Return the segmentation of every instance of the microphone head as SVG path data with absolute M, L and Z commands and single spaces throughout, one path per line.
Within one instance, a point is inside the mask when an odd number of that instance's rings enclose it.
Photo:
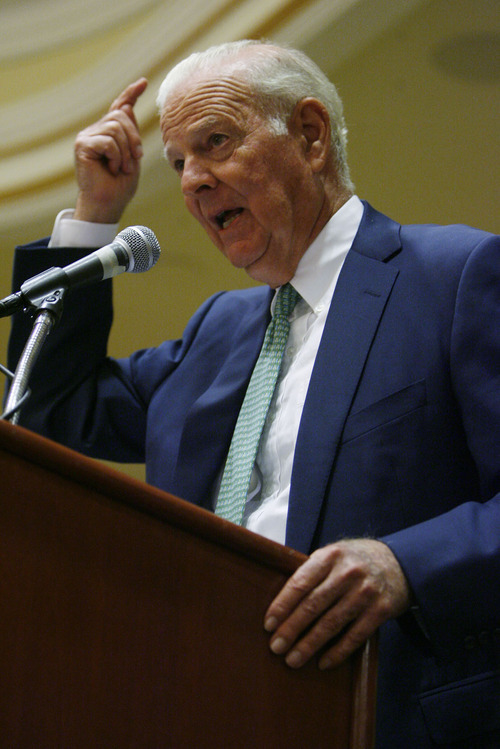
M 122 246 L 124 246 L 130 259 L 127 271 L 137 273 L 146 271 L 153 267 L 159 258 L 161 250 L 158 240 L 152 230 L 144 226 L 132 226 L 123 230 L 116 236 L 115 241 L 119 241 Z

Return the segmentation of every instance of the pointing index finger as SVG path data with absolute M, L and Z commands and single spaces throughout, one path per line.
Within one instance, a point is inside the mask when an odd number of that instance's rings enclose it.
M 117 109 L 121 109 L 127 106 L 134 107 L 138 99 L 146 89 L 148 82 L 145 77 L 142 77 L 137 80 L 126 87 L 112 103 L 109 110 L 110 112 Z

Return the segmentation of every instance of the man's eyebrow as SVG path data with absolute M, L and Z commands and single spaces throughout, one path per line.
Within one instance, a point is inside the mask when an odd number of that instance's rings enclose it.
M 205 130 L 222 125 L 222 119 L 220 115 L 208 115 L 201 120 L 202 121 L 195 122 L 189 130 L 192 133 L 204 132 Z
M 223 117 L 220 115 L 206 115 L 203 119 L 195 122 L 187 126 L 186 131 L 187 136 L 191 138 L 201 135 L 207 131 L 221 126 L 224 130 L 228 128 L 224 127 Z M 175 155 L 176 151 L 175 145 L 170 145 L 167 143 L 164 148 L 164 153 L 167 158 L 169 158 L 169 153 L 173 152 Z

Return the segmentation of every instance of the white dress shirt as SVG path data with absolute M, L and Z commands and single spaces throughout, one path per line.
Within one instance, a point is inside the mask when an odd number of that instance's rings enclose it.
M 78 247 L 99 248 L 111 243 L 115 238 L 118 228 L 118 224 L 107 224 L 87 222 L 73 219 L 74 209 L 64 209 L 57 215 L 49 243 L 49 247 Z
M 355 195 L 336 212 L 303 256 L 291 283 L 301 296 L 290 318 L 290 331 L 277 384 L 267 416 L 258 452 L 242 524 L 253 531 L 281 543 L 285 542 L 288 503 L 295 446 L 304 404 L 315 359 L 320 343 L 335 287 L 343 264 L 358 229 L 363 212 L 363 205 Z

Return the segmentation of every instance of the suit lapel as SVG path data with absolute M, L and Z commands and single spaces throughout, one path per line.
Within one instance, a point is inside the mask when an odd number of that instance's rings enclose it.
M 346 258 L 333 298 L 311 378 L 297 439 L 290 494 L 286 541 L 287 545 L 306 553 L 310 551 L 346 419 L 358 386 L 371 345 L 398 273 L 397 269 L 380 261 L 375 255 L 371 242 L 366 243 L 368 235 L 380 235 L 373 241 L 380 242 L 381 232 L 373 231 L 373 224 L 383 219 L 385 242 L 376 244 L 378 254 L 392 255 L 399 246 L 398 226 L 373 211 L 368 206 L 357 238 Z M 367 222 L 371 224 L 370 231 L 365 230 Z
M 206 495 L 206 487 L 213 485 L 224 463 L 236 421 L 252 370 L 259 354 L 269 319 L 270 304 L 274 291 L 263 286 L 262 291 L 262 302 L 243 314 L 235 338 L 238 343 L 230 352 L 213 382 L 192 405 L 185 419 L 174 477 L 174 491 L 187 500 L 209 508 L 211 497 Z M 231 323 L 231 314 L 228 312 L 228 322 Z

